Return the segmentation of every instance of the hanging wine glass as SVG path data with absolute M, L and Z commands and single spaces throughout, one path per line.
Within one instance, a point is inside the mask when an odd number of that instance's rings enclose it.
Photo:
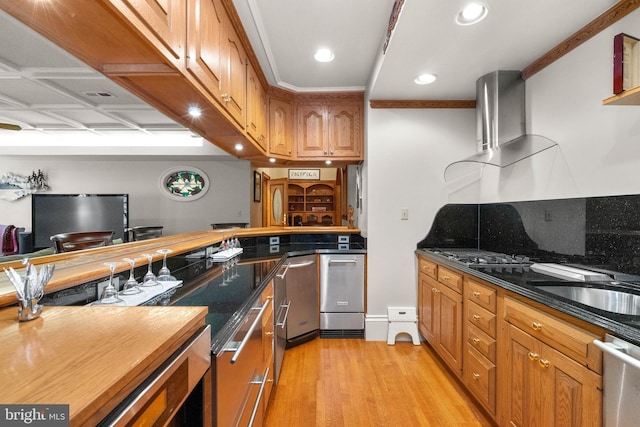
M 125 261 L 129 262 L 130 266 L 130 274 L 128 280 L 124 283 L 122 292 L 120 293 L 123 295 L 133 295 L 142 292 L 137 281 L 134 276 L 134 272 L 135 262 L 139 259 L 135 258 L 124 258 L 124 262 Z
M 157 281 L 156 277 L 152 270 L 153 254 L 142 254 L 142 256 L 147 258 L 148 262 L 148 269 L 143 278 L 143 283 L 139 286 L 143 287 L 152 287 L 161 285 Z
M 110 272 L 110 276 L 109 281 L 107 285 L 103 290 L 102 294 L 99 300 L 93 304 L 102 305 L 126 305 L 125 301 L 119 298 L 117 289 L 114 284 L 114 276 L 115 268 L 118 263 L 114 262 L 110 262 L 103 264 L 109 267 Z
M 163 263 L 161 268 L 158 274 L 157 281 L 161 282 L 164 281 L 176 281 L 176 278 L 170 274 L 170 271 L 166 264 L 167 254 L 173 252 L 172 250 L 168 249 L 157 250 L 157 252 L 163 255 Z

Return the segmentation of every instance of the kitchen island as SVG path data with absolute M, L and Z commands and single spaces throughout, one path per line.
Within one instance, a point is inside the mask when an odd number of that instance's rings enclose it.
M 110 413 L 160 367 L 187 341 L 203 327 L 206 309 L 197 307 L 45 307 L 41 317 L 29 322 L 18 322 L 16 306 L 0 309 L 0 373 L 3 385 L 0 389 L 0 401 L 3 405 L 16 404 L 22 407 L 33 405 L 69 405 L 68 420 L 71 426 L 95 426 Z
M 59 276 L 53 278 L 42 301 L 46 311 L 61 309 L 106 313 L 110 310 L 118 311 L 121 307 L 84 307 L 98 298 L 98 289 L 108 274 L 104 262 L 113 261 L 120 262 L 117 269 L 121 282 L 129 275 L 129 264 L 123 261 L 123 257 L 134 257 L 164 249 L 174 250 L 166 262 L 173 275 L 183 283 L 174 293 L 159 302 L 172 307 L 132 307 L 124 309 L 162 312 L 168 322 L 182 323 L 179 319 L 162 310 L 199 307 L 204 313 L 204 321 L 210 329 L 211 381 L 213 399 L 209 402 L 214 425 L 226 425 L 227 418 L 245 417 L 246 410 L 241 414 L 222 414 L 219 410 L 235 405 L 239 407 L 254 407 L 257 414 L 255 425 L 260 425 L 260 413 L 264 413 L 273 379 L 273 331 L 274 326 L 273 277 L 288 257 L 322 253 L 366 253 L 366 244 L 358 234 L 360 230 L 343 227 L 279 228 L 263 229 L 208 230 L 201 233 L 193 233 L 82 251 L 75 253 L 33 259 L 34 263 L 43 264 L 55 262 Z M 263 397 L 244 397 L 244 401 L 218 404 L 217 395 L 232 395 L 228 391 L 240 376 L 235 368 L 249 365 L 247 382 L 250 386 L 248 393 L 254 393 L 256 377 L 262 382 L 265 392 Z M 237 238 L 244 247 L 234 266 L 227 269 L 224 262 L 216 262 L 208 254 L 217 250 L 222 242 Z M 249 338 L 240 363 L 218 362 L 218 359 L 231 357 L 242 339 L 237 338 L 243 334 Z M 135 266 L 135 276 L 140 279 L 147 269 L 147 262 L 141 262 Z M 233 377 L 223 381 L 224 372 L 216 369 L 223 365 L 234 369 Z M 151 269 L 158 272 L 161 262 L 161 254 L 156 255 Z M 5 300 L 16 299 L 12 289 L 2 296 Z M 258 309 L 264 317 L 253 320 Z M 17 314 L 16 306 L 7 309 Z

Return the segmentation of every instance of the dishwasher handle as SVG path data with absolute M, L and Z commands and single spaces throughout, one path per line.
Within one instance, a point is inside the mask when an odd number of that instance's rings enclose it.
M 298 263 L 288 263 L 285 267 L 285 271 L 281 274 L 277 274 L 278 279 L 279 278 L 284 279 L 287 273 L 290 268 L 297 268 L 309 266 L 315 264 L 315 261 L 311 260 L 312 261 L 306 261 Z
M 629 355 L 624 352 L 624 348 L 610 342 L 604 342 L 597 340 L 592 341 L 598 348 L 614 357 L 619 359 L 628 364 L 634 368 L 640 370 L 640 360 L 637 359 Z
M 330 264 L 357 264 L 358 260 L 356 259 L 331 259 L 327 262 Z
M 265 311 L 268 307 L 271 302 L 269 298 L 262 306 L 259 310 L 260 310 L 258 314 L 254 320 L 246 334 L 236 349 L 230 350 L 235 352 L 235 353 L 229 362 L 233 365 L 237 360 L 246 344 L 250 339 L 253 332 L 257 325 L 260 324 L 263 315 Z

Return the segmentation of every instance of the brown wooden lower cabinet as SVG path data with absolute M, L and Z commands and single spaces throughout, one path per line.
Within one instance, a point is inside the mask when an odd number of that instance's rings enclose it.
M 516 296 L 499 287 L 418 255 L 418 319 L 419 331 L 453 372 L 459 376 L 468 392 L 498 425 L 506 427 L 562 426 L 589 427 L 602 426 L 602 352 L 592 344 L 594 339 L 602 339 L 605 331 L 549 309 L 525 298 Z M 455 282 L 462 295 L 437 279 L 445 270 L 450 286 Z
M 459 378 L 462 374 L 462 295 L 445 285 L 421 272 L 420 276 L 419 295 L 420 300 L 419 313 L 419 329 L 425 338 L 448 366 L 452 369 Z

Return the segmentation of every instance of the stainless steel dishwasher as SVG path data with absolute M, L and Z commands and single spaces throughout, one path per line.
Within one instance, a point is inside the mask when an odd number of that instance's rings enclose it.
M 317 337 L 319 328 L 318 305 L 318 269 L 315 254 L 290 258 L 284 267 L 284 271 L 278 275 L 278 279 L 284 279 L 286 284 L 286 297 L 289 302 L 289 309 L 286 324 L 287 348 L 306 342 Z
M 349 337 L 360 338 L 364 337 L 364 292 L 365 270 L 365 254 L 320 254 L 320 337 Z
M 607 334 L 604 342 L 597 340 L 593 343 L 604 351 L 603 364 L 603 415 L 605 427 L 622 427 L 638 425 L 640 418 L 640 379 L 640 347 Z

